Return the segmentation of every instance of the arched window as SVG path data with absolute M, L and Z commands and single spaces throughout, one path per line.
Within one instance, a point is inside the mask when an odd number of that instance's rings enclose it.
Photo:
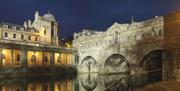
M 17 62 L 20 62 L 20 54 L 18 54 L 17 57 L 16 61 L 17 59 Z
M 1 59 L 5 59 L 5 55 L 3 54 L 1 54 Z
M 31 62 L 35 62 L 36 61 L 36 57 L 37 56 L 33 55 L 31 57 Z
M 60 60 L 60 57 L 58 55 L 57 57 L 57 61 L 59 64 Z
M 46 56 L 45 55 L 44 62 L 48 62 L 48 57 Z

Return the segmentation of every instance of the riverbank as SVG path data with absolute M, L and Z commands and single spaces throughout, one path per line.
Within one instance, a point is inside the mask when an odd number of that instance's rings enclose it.
M 150 84 L 140 88 L 137 88 L 133 91 L 180 91 L 180 82 L 178 82 L 174 80 L 170 80 L 168 81 L 164 81 L 156 83 Z

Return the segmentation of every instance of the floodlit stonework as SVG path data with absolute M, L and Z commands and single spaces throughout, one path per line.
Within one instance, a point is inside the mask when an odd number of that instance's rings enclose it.
M 59 30 L 60 32 L 59 26 L 54 16 L 54 15 L 49 12 L 46 15 L 45 13 L 42 17 L 38 12 L 35 12 L 34 19 L 33 21 L 29 20 L 25 21 L 23 25 L 19 25 L 7 23 L 0 23 L 0 64 L 1 68 L 6 67 L 46 67 L 53 66 L 68 65 L 72 65 L 73 55 L 73 50 L 70 48 L 65 48 L 60 46 L 59 43 L 58 39 L 59 35 Z
M 123 73 L 129 73 L 133 75 L 142 74 L 140 73 L 145 73 L 149 82 L 153 82 L 152 78 L 153 79 L 158 80 L 172 78 L 178 78 L 179 71 L 178 66 L 173 63 L 179 63 L 177 54 L 180 53 L 179 48 L 178 38 L 179 38 L 180 31 L 178 31 L 180 23 L 180 12 L 176 12 L 165 16 L 156 16 L 151 19 L 139 22 L 134 21 L 133 19 L 131 23 L 120 24 L 116 22 L 110 27 L 105 31 L 88 30 L 86 29 L 82 30 L 82 32 L 74 33 L 73 47 L 77 50 L 76 62 L 78 70 L 81 73 L 92 72 L 96 72 L 100 74 Z M 174 39 L 177 42 L 173 42 Z

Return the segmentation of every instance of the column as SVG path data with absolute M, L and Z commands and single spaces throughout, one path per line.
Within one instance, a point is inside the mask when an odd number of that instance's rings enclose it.
M 0 66 L 2 66 L 2 48 L 0 48 Z
M 13 49 L 11 49 L 11 55 L 10 66 L 13 67 L 14 66 L 13 61 Z
M 53 66 L 54 64 L 54 52 L 51 51 L 50 54 L 50 65 Z
M 63 63 L 61 61 L 61 51 L 59 54 L 59 64 Z
M 67 53 L 65 53 L 65 56 L 66 60 L 65 58 L 66 64 L 64 65 L 67 65 Z
M 76 63 L 76 55 L 73 51 L 72 53 L 71 60 L 72 61 L 72 65 L 75 65 Z
M 78 66 L 78 56 L 76 52 L 73 53 L 74 55 L 73 61 L 74 59 L 74 65 Z
M 45 62 L 44 64 L 45 60 L 45 55 L 43 50 L 42 52 L 42 66 L 45 66 Z
M 23 49 L 22 49 L 20 54 L 21 58 L 21 66 L 27 66 L 27 50 Z
M 36 59 L 37 61 L 37 58 L 36 51 L 34 51 L 33 57 L 34 55 L 33 59 L 34 63 L 33 62 L 33 66 L 37 66 Z

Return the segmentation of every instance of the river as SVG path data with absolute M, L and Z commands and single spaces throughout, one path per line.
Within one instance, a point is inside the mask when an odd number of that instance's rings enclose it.
M 130 78 L 126 75 L 118 74 L 120 75 L 107 75 L 89 74 L 80 74 L 76 77 L 70 76 L 61 77 L 63 76 L 45 76 L 27 77 L 9 77 L 1 78 L 0 81 L 0 91 L 130 91 L 131 87 L 130 82 Z

